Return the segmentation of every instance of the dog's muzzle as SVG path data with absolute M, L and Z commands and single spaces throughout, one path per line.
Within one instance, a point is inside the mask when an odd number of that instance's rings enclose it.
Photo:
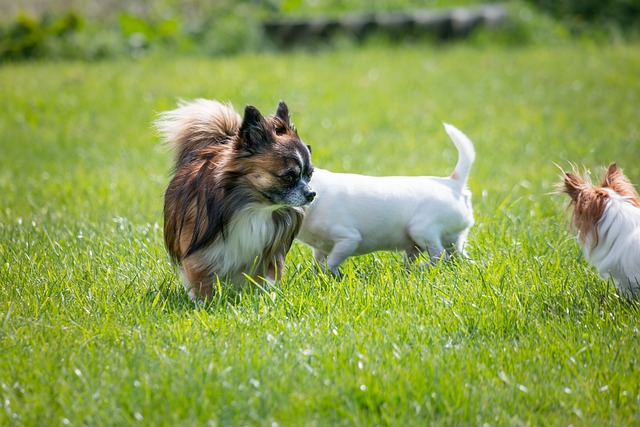
M 312 189 L 309 185 L 305 185 L 305 186 L 303 190 L 303 194 L 307 202 L 308 203 L 312 202 L 314 199 L 316 195 L 316 192 L 312 190 Z

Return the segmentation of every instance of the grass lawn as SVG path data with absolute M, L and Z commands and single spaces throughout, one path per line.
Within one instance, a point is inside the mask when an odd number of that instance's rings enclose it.
M 595 170 L 615 160 L 635 183 L 640 183 L 640 50 L 638 45 L 509 48 L 433 47 L 422 45 L 339 50 L 314 54 L 300 52 L 219 58 L 148 57 L 137 62 L 121 60 L 96 63 L 25 63 L 0 67 L 0 425 L 407 425 L 637 425 L 640 421 L 640 340 L 638 307 L 617 298 L 612 284 L 602 281 L 586 263 L 567 224 L 566 198 L 552 194 L 560 169 L 574 163 Z M 456 163 L 456 150 L 443 131 L 443 120 L 456 125 L 474 141 L 478 155 L 470 176 L 477 222 L 470 235 L 468 260 L 437 265 L 430 269 L 405 269 L 398 253 L 379 253 L 346 261 L 343 279 L 313 273 L 310 249 L 297 243 L 289 255 L 286 276 L 278 289 L 244 294 L 237 301 L 221 298 L 202 308 L 191 304 L 163 250 L 161 209 L 170 169 L 169 155 L 158 149 L 150 124 L 157 112 L 174 107 L 178 98 L 228 99 L 239 109 L 250 102 L 265 112 L 273 112 L 280 98 L 288 103 L 302 139 L 313 146 L 314 162 L 318 167 L 371 174 L 446 175 Z

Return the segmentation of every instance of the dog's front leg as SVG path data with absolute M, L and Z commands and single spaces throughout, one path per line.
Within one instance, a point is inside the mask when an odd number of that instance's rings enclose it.
M 314 272 L 317 273 L 320 271 L 324 273 L 328 273 L 327 262 L 327 254 L 315 248 L 313 248 L 313 255 L 316 262 L 314 266 Z
M 313 248 L 313 254 L 314 258 L 318 264 L 319 265 L 323 268 L 324 267 L 326 263 L 327 255 L 326 253 L 322 252 L 316 248 Z
M 361 241 L 360 236 L 355 237 L 343 238 L 335 241 L 333 246 L 327 257 L 326 266 L 331 272 L 337 276 L 340 276 L 338 269 L 341 264 L 356 251 Z
M 275 255 L 274 259 L 270 261 L 268 265 L 266 274 L 265 279 L 272 284 L 273 284 L 278 280 L 282 278 L 284 269 L 284 258 L 285 258 L 283 254 L 279 253 Z
M 212 280 L 206 272 L 196 269 L 194 263 L 188 259 L 182 261 L 181 269 L 180 267 L 183 284 L 189 295 L 192 300 L 196 301 L 207 298 L 211 298 L 213 294 Z

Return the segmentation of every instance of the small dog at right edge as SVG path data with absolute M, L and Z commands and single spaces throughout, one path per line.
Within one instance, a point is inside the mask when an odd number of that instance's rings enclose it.
M 570 196 L 573 209 L 571 224 L 577 229 L 579 243 L 589 263 L 594 266 L 604 280 L 612 278 L 620 295 L 627 298 L 640 298 L 640 197 L 632 184 L 617 165 L 612 163 L 597 187 L 576 173 L 563 172 L 563 181 L 560 185 L 560 190 Z
M 474 145 L 461 131 L 449 124 L 444 124 L 445 129 L 458 150 L 458 161 L 452 174 L 447 177 L 419 176 L 393 176 L 379 177 L 330 172 L 316 168 L 310 183 L 318 195 L 312 204 L 304 208 L 305 215 L 298 239 L 313 248 L 314 256 L 322 268 L 326 268 L 338 275 L 338 268 L 348 256 L 359 255 L 381 250 L 405 250 L 409 263 L 425 253 L 431 263 L 458 253 L 464 254 L 464 247 L 468 233 L 474 222 L 470 191 L 467 186 L 467 179 L 475 157 Z

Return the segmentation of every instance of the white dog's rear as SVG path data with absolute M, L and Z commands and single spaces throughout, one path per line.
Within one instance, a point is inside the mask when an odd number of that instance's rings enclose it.
M 472 142 L 460 131 L 452 125 L 445 124 L 445 129 L 458 149 L 458 162 L 450 177 L 419 176 L 415 177 L 400 176 L 378 177 L 331 172 L 316 168 L 310 184 L 317 193 L 316 200 L 306 208 L 305 216 L 298 239 L 312 247 L 317 261 L 335 273 L 347 257 L 382 250 L 405 250 L 410 262 L 426 251 L 431 262 L 463 251 L 468 232 L 474 222 L 470 191 L 467 187 L 467 178 L 475 156 Z

